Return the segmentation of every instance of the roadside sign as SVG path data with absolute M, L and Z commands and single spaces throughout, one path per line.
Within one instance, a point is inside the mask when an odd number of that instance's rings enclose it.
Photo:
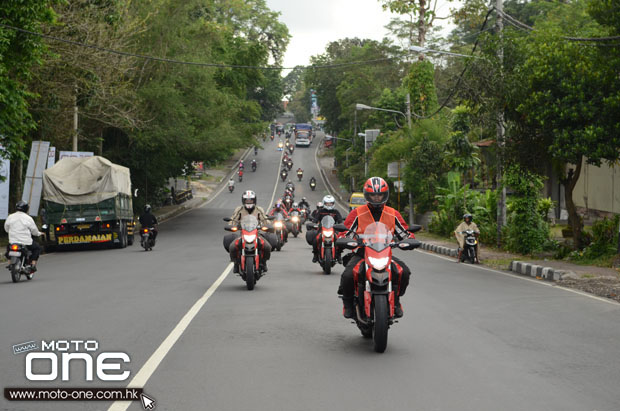
M 387 177 L 392 178 L 398 178 L 399 176 L 399 166 L 400 168 L 400 172 L 402 176 L 403 169 L 405 165 L 404 161 L 399 161 L 401 162 L 394 162 L 388 163 L 387 176 Z

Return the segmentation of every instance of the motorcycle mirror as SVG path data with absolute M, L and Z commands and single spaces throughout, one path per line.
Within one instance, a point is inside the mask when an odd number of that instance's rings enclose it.
M 45 230 L 49 227 L 48 226 L 47 224 L 43 224 L 42 227 L 43 230 Z
M 423 228 L 422 227 L 421 225 L 413 224 L 410 228 L 409 226 L 408 231 L 414 233 L 419 231 Z
M 233 220 L 229 217 L 225 217 L 224 219 L 223 217 L 223 221 L 228 222 L 232 221 Z
M 269 220 L 274 220 L 275 218 L 275 216 L 267 216 L 266 218 Z
M 343 224 L 335 224 L 334 226 L 334 230 L 338 232 L 341 232 L 348 231 L 348 228 Z
M 307 230 L 313 230 L 317 228 L 315 224 L 311 223 L 307 223 L 306 226 Z
M 336 240 L 336 246 L 342 248 L 350 249 L 354 249 L 358 247 L 359 245 L 358 241 L 354 239 L 346 238 L 341 238 Z
M 229 226 L 225 226 L 224 229 L 227 231 L 235 231 L 237 230 L 233 230 L 233 228 Z

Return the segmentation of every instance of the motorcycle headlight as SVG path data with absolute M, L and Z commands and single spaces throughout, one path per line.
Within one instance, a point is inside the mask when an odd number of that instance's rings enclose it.
M 326 237 L 332 237 L 334 232 L 333 233 L 333 229 L 328 229 L 330 230 L 325 230 L 323 231 L 323 235 Z
M 247 234 L 243 236 L 245 241 L 246 242 L 250 243 L 254 242 L 256 238 L 256 234 Z
M 377 270 L 381 270 L 385 269 L 388 263 L 389 258 L 387 257 L 378 258 L 370 257 L 369 255 L 368 259 L 371 265 Z
M 278 228 L 282 228 L 282 223 L 280 222 L 275 222 L 274 225 L 274 227 Z
M 298 222 L 299 220 L 300 219 L 296 216 L 294 217 L 292 217 L 292 221 L 294 222 Z

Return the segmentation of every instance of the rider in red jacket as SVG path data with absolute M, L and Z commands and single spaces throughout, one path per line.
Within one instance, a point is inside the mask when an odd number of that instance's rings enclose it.
M 389 197 L 389 188 L 386 182 L 380 177 L 371 177 L 365 182 L 363 190 L 367 204 L 351 211 L 344 223 L 346 227 L 358 234 L 363 234 L 366 227 L 374 222 L 382 222 L 390 229 L 395 237 L 401 240 L 407 238 L 414 238 L 413 234 L 407 231 L 408 227 L 400 213 L 396 210 L 385 205 Z M 354 318 L 355 312 L 353 301 L 354 291 L 354 277 L 353 272 L 357 265 L 363 264 L 364 258 L 361 251 L 353 255 L 347 264 L 341 278 L 341 282 L 338 293 L 343 295 L 344 313 L 345 318 Z M 399 259 L 392 257 L 392 274 L 398 274 L 393 276 L 393 288 L 398 291 L 395 295 L 395 317 L 402 317 L 403 313 L 400 303 L 400 296 L 404 295 L 406 289 L 409 283 L 410 271 L 404 263 Z

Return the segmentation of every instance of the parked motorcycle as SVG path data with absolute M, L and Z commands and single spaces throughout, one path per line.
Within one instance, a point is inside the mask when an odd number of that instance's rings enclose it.
M 316 241 L 319 253 L 318 256 L 318 262 L 321 266 L 325 274 L 331 274 L 332 267 L 336 265 L 337 261 L 336 256 L 336 251 L 334 241 L 334 227 L 335 221 L 333 217 L 328 215 L 322 218 L 320 224 L 307 223 L 306 227 L 309 230 L 316 230 L 320 233 Z
M 471 264 L 473 264 L 477 261 L 477 247 L 478 241 L 474 230 L 469 229 L 461 232 L 464 236 L 464 247 L 463 251 L 461 255 L 460 261 L 463 262 L 468 259 Z
M 246 215 L 240 220 L 241 238 L 241 258 L 239 262 L 239 274 L 245 282 L 248 290 L 253 290 L 256 283 L 262 276 L 262 265 L 260 259 L 260 254 L 258 251 L 258 237 L 259 223 L 255 216 L 251 215 Z M 239 227 L 233 227 L 227 226 L 224 230 L 235 232 L 239 231 Z M 225 218 L 224 221 L 230 221 L 230 218 Z M 266 230 L 262 226 L 261 230 Z
M 363 336 L 367 338 L 374 338 L 374 348 L 376 352 L 384 352 L 387 346 L 388 332 L 389 327 L 394 323 L 395 296 L 392 287 L 392 248 L 398 248 L 402 250 L 411 250 L 419 247 L 421 243 L 414 239 L 406 239 L 399 242 L 393 241 L 393 235 L 386 225 L 380 222 L 375 222 L 367 226 L 362 236 L 353 233 L 354 238 L 341 238 L 336 241 L 336 246 L 352 250 L 361 247 L 364 252 L 364 261 L 354 269 L 355 289 L 354 300 L 357 316 L 355 321 Z M 348 231 L 345 225 L 339 224 L 334 227 L 336 231 Z M 419 230 L 421 226 L 415 226 L 408 231 L 414 232 Z
M 29 280 L 33 279 L 34 273 L 30 267 L 31 252 L 26 245 L 14 243 L 8 245 L 8 255 L 9 263 L 7 267 L 11 274 L 12 281 L 15 283 L 19 282 L 22 274 Z
M 156 241 L 154 237 L 154 228 L 152 227 L 143 227 L 141 230 L 141 245 L 145 250 L 146 251 L 152 250 L 154 246 Z

